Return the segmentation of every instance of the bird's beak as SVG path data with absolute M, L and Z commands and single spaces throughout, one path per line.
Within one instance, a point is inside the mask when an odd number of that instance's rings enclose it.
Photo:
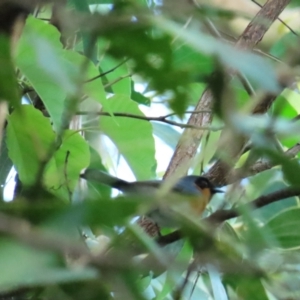
M 213 188 L 212 192 L 215 193 L 224 193 L 224 191 L 220 189 L 217 188 Z

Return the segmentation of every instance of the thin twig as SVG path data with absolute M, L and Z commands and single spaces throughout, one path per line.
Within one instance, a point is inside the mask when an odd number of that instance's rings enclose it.
M 104 84 L 104 88 L 107 88 L 120 81 L 124 79 L 132 76 L 132 74 L 129 74 L 121 76 L 110 82 L 105 85 Z
M 68 183 L 68 176 L 67 172 L 68 160 L 70 155 L 70 151 L 68 150 L 66 154 L 64 165 L 64 171 L 65 183 L 68 193 L 70 203 L 71 203 L 72 195 L 72 193 Z
M 111 116 L 120 117 L 124 117 L 142 120 L 149 121 L 154 121 L 161 122 L 182 128 L 187 128 L 201 130 L 218 131 L 224 128 L 222 127 L 224 126 L 215 127 L 211 126 L 207 127 L 203 126 L 204 127 L 195 126 L 187 124 L 169 120 L 167 118 L 175 114 L 170 114 L 166 115 L 157 117 L 149 117 L 127 113 L 117 112 L 112 113 L 104 112 L 90 112 L 80 111 L 75 114 L 80 115 L 93 115 L 106 116 L 113 117 Z M 188 113 L 206 113 L 202 111 L 200 112 L 185 112 Z
M 126 59 L 111 69 L 100 74 L 85 81 L 84 83 L 87 83 L 102 77 L 114 71 L 129 60 L 127 57 Z
M 192 261 L 189 265 L 185 276 L 183 281 L 181 285 L 173 292 L 173 296 L 174 300 L 178 300 L 182 299 L 182 295 L 184 290 L 188 283 L 188 281 L 192 273 L 196 267 L 195 261 Z
M 229 219 L 234 218 L 240 216 L 240 212 L 245 210 L 246 207 L 251 208 L 257 209 L 278 201 L 279 201 L 292 197 L 299 196 L 300 194 L 300 188 L 297 188 L 290 187 L 271 193 L 267 195 L 263 195 L 259 197 L 251 202 L 250 203 L 241 205 L 235 209 L 223 210 L 219 210 L 212 214 L 207 218 L 203 220 L 215 223 L 221 223 Z
M 195 278 L 194 283 L 191 290 L 189 298 L 189 300 L 191 299 L 194 292 L 200 276 L 201 275 L 201 271 L 197 271 L 197 274 Z

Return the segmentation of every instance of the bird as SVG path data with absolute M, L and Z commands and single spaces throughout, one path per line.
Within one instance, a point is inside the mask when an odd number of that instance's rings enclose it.
M 222 190 L 215 187 L 208 178 L 201 176 L 189 175 L 178 179 L 178 180 L 166 195 L 159 196 L 160 199 L 155 203 L 160 205 L 157 207 L 153 207 L 147 212 L 147 216 L 157 223 L 161 227 L 174 227 L 175 221 L 172 212 L 176 211 L 180 213 L 184 212 L 188 215 L 191 214 L 197 217 L 201 216 L 214 194 L 223 192 Z M 158 180 L 136 181 L 130 182 L 113 176 L 97 169 L 87 169 L 80 176 L 88 181 L 100 183 L 117 189 L 126 195 L 139 196 L 146 198 L 155 197 L 165 180 Z

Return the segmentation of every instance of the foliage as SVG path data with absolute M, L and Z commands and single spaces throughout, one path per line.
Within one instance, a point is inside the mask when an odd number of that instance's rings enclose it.
M 14 201 L 8 202 L 2 188 L 0 220 L 0 299 L 96 299 L 299 299 L 300 233 L 297 227 L 300 223 L 297 193 L 256 210 L 246 204 L 263 195 L 287 188 L 299 189 L 299 151 L 289 156 L 285 152 L 298 146 L 300 102 L 298 81 L 285 73 L 296 74 L 299 57 L 295 50 L 299 43 L 298 35 L 286 31 L 258 54 L 238 49 L 228 42 L 222 27 L 236 17 L 234 12 L 212 5 L 198 6 L 179 1 L 171 1 L 69 0 L 65 6 L 55 3 L 46 4 L 27 17 L 22 33 L 14 50 L 7 36 L 0 34 L 0 105 L 7 100 L 9 111 L 4 127 L 0 156 L 0 186 L 6 185 L 12 164 L 17 172 Z M 213 122 L 203 127 L 207 136 L 200 141 L 199 152 L 189 167 L 189 173 L 205 175 L 219 158 L 224 159 L 243 175 L 224 187 L 225 195 L 215 195 L 202 217 L 220 209 L 237 208 L 239 216 L 216 224 L 199 221 L 181 211 L 176 211 L 177 224 L 183 238 L 170 243 L 160 243 L 160 235 L 149 236 L 133 220 L 155 207 L 170 204 L 146 194 L 135 196 L 117 195 L 106 186 L 80 179 L 81 172 L 88 167 L 116 173 L 126 180 L 132 173 L 137 180 L 155 179 L 164 173 L 160 164 L 169 163 L 168 149 L 174 151 L 182 133 L 177 126 L 185 128 L 187 119 L 208 85 L 215 97 Z M 274 103 L 266 114 L 251 114 L 253 108 L 267 95 L 274 95 Z M 248 140 L 250 145 L 235 162 L 226 149 Z M 169 116 L 153 122 L 146 112 L 150 109 Z M 248 80 L 248 84 L 228 74 L 234 70 Z M 162 228 L 162 234 L 167 235 L 176 229 Z M 261 172 L 254 168 L 262 164 L 269 165 Z M 293 1 L 292 9 L 299 10 L 297 1 Z M 59 26 L 51 18 L 55 13 Z M 176 180 L 171 175 L 170 185 Z M 294 84 L 286 84 L 288 78 Z

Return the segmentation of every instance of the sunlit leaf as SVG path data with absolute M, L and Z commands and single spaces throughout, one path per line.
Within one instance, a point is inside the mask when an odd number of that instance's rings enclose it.
M 60 128 L 61 126 L 65 98 L 69 95 L 75 95 L 77 90 L 76 84 L 78 81 L 79 67 L 68 63 L 64 60 L 62 46 L 60 42 L 60 35 L 58 31 L 55 27 L 40 20 L 29 17 L 27 21 L 17 49 L 16 64 L 27 78 L 41 98 L 47 110 L 51 117 L 56 129 Z

